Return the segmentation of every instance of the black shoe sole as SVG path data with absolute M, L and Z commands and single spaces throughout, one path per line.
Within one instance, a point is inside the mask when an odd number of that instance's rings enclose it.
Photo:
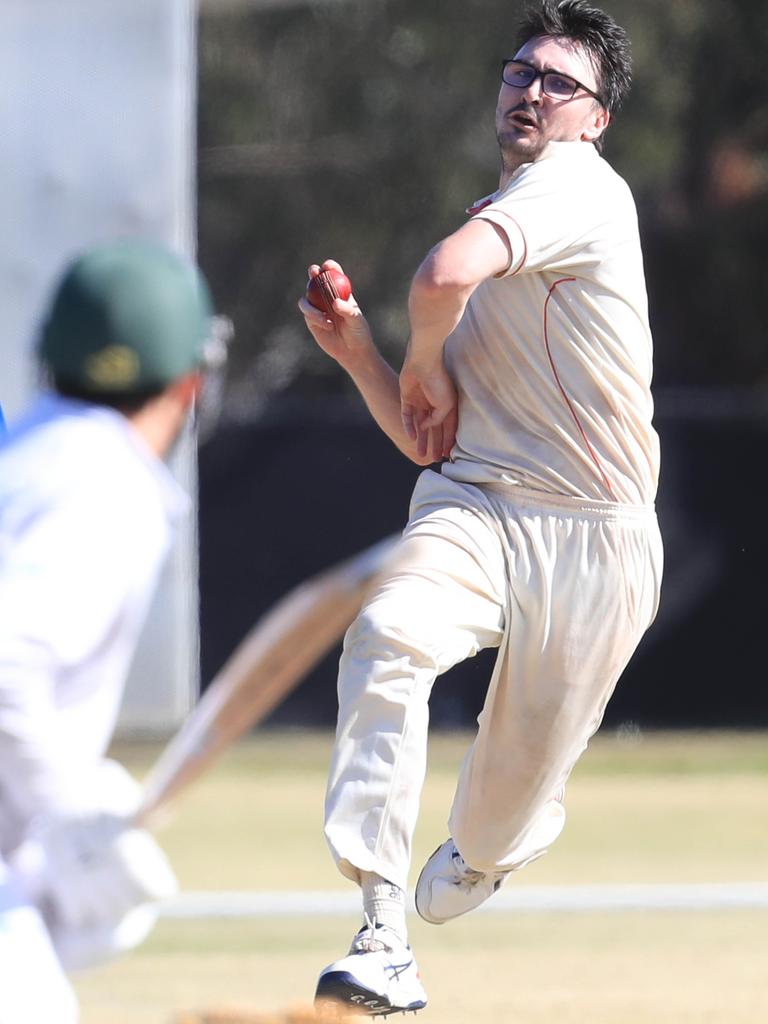
M 330 1003 L 348 1008 L 360 1015 L 375 1016 L 385 1016 L 395 1013 L 415 1012 L 426 1007 L 426 1001 L 417 1001 L 406 1006 L 394 1006 L 385 998 L 360 986 L 350 973 L 343 971 L 327 973 L 320 978 L 315 995 L 315 1004 Z

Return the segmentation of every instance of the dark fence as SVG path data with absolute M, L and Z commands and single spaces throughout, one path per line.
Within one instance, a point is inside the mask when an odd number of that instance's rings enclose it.
M 696 400 L 670 394 L 660 404 L 656 423 L 662 438 L 663 464 L 658 509 L 665 541 L 666 567 L 660 613 L 622 678 L 606 715 L 606 724 L 636 723 L 640 727 L 768 726 L 763 637 L 768 604 L 765 595 L 768 549 L 766 527 L 768 420 L 739 401 Z M 309 576 L 401 529 L 406 520 L 409 496 L 419 471 L 395 450 L 358 405 L 313 403 L 283 408 L 250 425 L 220 429 L 200 450 L 201 623 L 202 677 L 205 686 L 249 627 L 288 590 Z M 432 700 L 432 725 L 441 728 L 470 726 L 481 708 L 494 653 L 485 652 L 437 680 Z M 322 661 L 271 717 L 268 724 L 326 726 L 334 724 L 336 711 L 335 680 L 337 650 Z

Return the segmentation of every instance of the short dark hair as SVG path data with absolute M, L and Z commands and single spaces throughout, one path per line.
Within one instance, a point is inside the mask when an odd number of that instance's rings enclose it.
M 127 416 L 139 411 L 152 400 L 162 394 L 162 388 L 153 388 L 131 393 L 115 391 L 93 392 L 84 387 L 81 382 L 73 381 L 49 374 L 51 384 L 54 391 L 62 397 L 110 408 L 122 413 Z
M 540 6 L 531 6 L 525 12 L 519 25 L 516 40 L 518 49 L 536 36 L 563 36 L 578 43 L 587 53 L 594 64 L 598 79 L 598 92 L 607 111 L 612 114 L 618 110 L 629 91 L 631 80 L 631 49 L 627 34 L 610 15 L 582 0 L 542 0 Z

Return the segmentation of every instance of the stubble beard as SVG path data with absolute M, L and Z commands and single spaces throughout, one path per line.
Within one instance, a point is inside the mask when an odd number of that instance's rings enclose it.
M 500 154 L 502 170 L 508 174 L 513 172 L 524 164 L 534 162 L 542 152 L 547 142 L 537 133 L 535 138 L 521 137 L 510 131 L 497 132 L 497 138 Z

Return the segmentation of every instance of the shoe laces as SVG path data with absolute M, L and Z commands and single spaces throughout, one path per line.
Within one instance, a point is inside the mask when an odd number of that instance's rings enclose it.
M 364 913 L 365 924 L 355 937 L 352 944 L 352 951 L 356 953 L 365 953 L 385 951 L 390 953 L 394 951 L 392 947 L 385 942 L 382 936 L 386 926 L 376 926 L 376 917 L 370 918 L 367 913 Z
M 472 868 L 466 863 L 458 850 L 454 848 L 452 855 L 453 862 L 458 878 L 456 884 L 461 887 L 473 888 L 487 877 L 486 873 Z

